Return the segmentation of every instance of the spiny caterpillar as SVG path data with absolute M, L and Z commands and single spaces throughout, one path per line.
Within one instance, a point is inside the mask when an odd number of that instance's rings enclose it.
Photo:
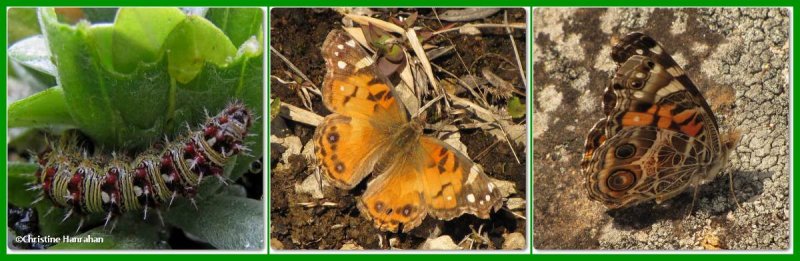
M 172 142 L 165 142 L 160 149 L 152 148 L 137 157 L 132 161 L 113 155 L 109 161 L 108 156 L 81 157 L 80 149 L 75 146 L 51 147 L 38 156 L 39 169 L 36 173 L 37 184 L 33 187 L 42 191 L 39 200 L 48 199 L 57 207 L 68 209 L 64 220 L 77 213 L 81 218 L 78 231 L 83 224 L 85 215 L 96 213 L 105 213 L 105 225 L 115 217 L 127 212 L 143 210 L 146 220 L 148 208 L 154 208 L 161 218 L 159 207 L 166 204 L 169 206 L 178 194 L 188 198 L 194 203 L 193 199 L 204 176 L 212 175 L 218 177 L 224 184 L 223 169 L 227 161 L 233 156 L 247 150 L 242 143 L 253 120 L 250 112 L 242 103 L 234 102 L 213 118 L 208 118 L 200 130 L 193 130 Z

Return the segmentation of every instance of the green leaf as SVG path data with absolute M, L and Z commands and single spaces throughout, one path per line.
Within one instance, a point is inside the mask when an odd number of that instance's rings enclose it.
M 30 36 L 41 33 L 37 21 L 36 8 L 9 8 L 7 15 L 8 27 L 7 25 L 8 33 L 8 43 L 11 44 Z
M 25 207 L 30 206 L 32 202 L 36 199 L 38 192 L 27 189 L 32 183 L 36 182 L 35 172 L 37 171 L 39 165 L 32 163 L 10 162 L 8 164 L 8 186 L 9 190 L 8 195 L 8 202 L 19 207 Z
M 58 73 L 60 86 L 19 101 L 9 106 L 9 125 L 34 126 L 72 125 L 90 137 L 94 144 L 103 149 L 135 153 L 168 136 L 173 137 L 185 133 L 187 125 L 194 127 L 206 120 L 206 112 L 214 115 L 232 101 L 237 100 L 244 102 L 256 118 L 261 118 L 263 90 L 263 44 L 258 37 L 249 37 L 238 51 L 224 33 L 202 17 L 181 15 L 179 20 L 174 10 L 121 8 L 114 24 L 93 25 L 83 21 L 73 26 L 59 22 L 53 8 L 42 8 L 40 12 L 41 24 Z M 249 132 L 256 135 L 246 138 L 245 143 L 251 154 L 236 157 L 235 164 L 226 166 L 232 179 L 237 178 L 249 168 L 250 162 L 261 156 L 263 120 L 257 120 Z M 247 231 L 217 229 L 215 233 L 229 233 L 208 241 L 221 248 L 244 248 L 262 246 L 250 243 L 265 240 L 261 231 L 256 240 L 250 226 Z M 70 217 L 62 225 L 63 211 L 56 210 L 51 214 L 40 218 L 40 227 L 43 234 L 56 236 L 75 233 L 79 218 Z M 230 217 L 220 215 L 207 217 L 237 219 L 258 219 L 263 231 L 263 203 L 252 199 Z M 205 206 L 210 199 L 212 205 L 228 206 L 231 202 L 218 203 L 218 197 L 208 196 L 220 190 L 219 182 L 208 176 L 201 186 L 198 204 Z M 193 214 L 171 222 L 176 224 L 191 223 L 198 216 L 194 208 L 187 204 L 192 211 L 182 211 L 174 207 L 165 213 L 185 212 Z M 91 216 L 84 226 L 103 225 L 104 213 Z M 40 214 L 46 213 L 52 205 L 47 200 L 35 206 Z M 127 44 L 122 40 L 143 37 Z M 128 213 L 122 217 L 132 216 L 141 219 L 136 213 Z M 208 218 L 205 222 L 221 223 L 216 219 Z M 159 15 L 178 19 L 166 21 Z M 85 247 L 98 248 L 97 244 Z
M 230 39 L 234 46 L 240 46 L 254 35 L 260 40 L 263 36 L 263 10 L 255 8 L 213 8 L 208 11 L 206 18 L 213 23 L 225 33 Z
M 17 42 L 8 49 L 8 56 L 9 58 L 37 71 L 45 73 L 52 76 L 56 76 L 56 66 L 52 63 L 49 51 L 48 51 L 46 39 L 41 35 L 36 35 Z
M 63 242 L 55 245 L 49 249 L 71 249 L 75 250 L 84 249 L 98 250 L 109 249 L 157 249 L 162 247 L 158 245 L 159 239 L 159 231 L 158 226 L 143 226 L 137 215 L 136 217 L 129 216 L 120 219 L 112 231 L 109 223 L 108 227 L 98 227 L 81 234 L 69 238 L 74 239 L 81 239 L 85 241 L 88 239 L 95 240 L 90 242 Z M 97 239 L 102 239 L 102 242 L 98 242 Z
M 74 126 L 75 123 L 68 112 L 63 90 L 61 87 L 56 86 L 17 101 L 11 104 L 8 108 L 8 121 L 9 127 L 48 127 L 58 125 Z
M 113 36 L 113 55 L 114 67 L 118 72 L 129 73 L 135 70 L 140 63 L 151 63 L 160 58 L 162 46 L 175 27 L 181 23 L 186 17 L 181 11 L 175 8 L 121 8 L 118 12 L 116 20 L 114 24 L 115 28 Z
M 43 27 L 56 62 L 68 110 L 73 117 L 75 125 L 99 144 L 112 149 L 140 149 L 162 139 L 165 135 L 172 136 L 184 131 L 186 125 L 195 126 L 204 120 L 206 111 L 214 114 L 233 99 L 243 100 L 255 112 L 261 111 L 263 51 L 244 52 L 230 59 L 236 53 L 222 33 L 209 22 L 200 17 L 193 16 L 187 19 L 176 9 L 132 9 L 122 8 L 114 25 L 93 26 L 84 22 L 74 26 L 58 23 L 53 9 L 41 9 Z M 129 73 L 120 73 L 112 69 L 120 64 L 127 66 L 138 65 Z M 194 77 L 184 73 L 176 73 L 180 78 L 173 78 L 172 70 L 188 68 L 197 73 Z M 119 40 L 128 38 L 142 38 L 125 45 Z M 148 20 L 148 15 L 162 21 L 165 25 Z M 208 62 L 196 63 L 197 54 Z M 256 126 L 252 133 L 258 133 L 260 126 Z M 168 51 L 171 55 L 169 60 L 164 53 Z M 138 20 L 146 25 L 134 24 Z M 158 38 L 165 43 L 157 44 Z
M 270 106 L 270 120 L 272 120 L 273 119 L 279 115 L 281 106 L 281 102 L 279 98 L 275 98 L 275 99 L 271 101 Z
M 205 62 L 210 62 L 218 66 L 222 67 L 227 65 L 236 53 L 236 49 L 224 33 L 214 26 L 209 21 L 197 16 L 190 16 L 178 25 L 174 29 L 167 39 L 166 46 L 166 50 L 169 60 L 169 73 L 173 77 L 180 83 L 187 83 L 196 77 L 200 72 Z
M 196 210 L 192 205 L 185 202 L 173 205 L 172 209 L 165 217 L 167 222 L 205 241 L 218 248 L 234 250 L 245 249 L 258 249 L 264 245 L 264 228 L 265 218 L 263 212 L 263 202 L 253 199 L 221 195 L 198 203 Z
M 513 97 L 508 101 L 507 106 L 507 110 L 512 117 L 513 118 L 519 118 L 525 116 L 525 105 L 521 103 L 520 99 L 516 97 Z

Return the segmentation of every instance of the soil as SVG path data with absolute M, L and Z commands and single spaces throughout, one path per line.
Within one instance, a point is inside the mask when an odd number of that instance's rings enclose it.
M 271 141 L 271 244 L 274 249 L 341 249 L 354 245 L 366 249 L 417 249 L 429 238 L 447 234 L 457 244 L 463 240 L 478 241 L 470 248 L 499 249 L 506 233 L 519 232 L 527 236 L 527 220 L 516 217 L 505 207 L 484 220 L 471 215 L 463 215 L 451 221 L 438 221 L 428 217 L 421 227 L 406 233 L 382 232 L 373 227 L 373 222 L 362 216 L 356 206 L 357 197 L 363 194 L 370 177 L 362 181 L 360 185 L 349 191 L 327 186 L 323 188 L 324 199 L 315 199 L 309 194 L 295 192 L 295 186 L 314 173 L 313 160 L 301 154 L 288 156 L 288 162 L 280 162 L 287 149 Z M 321 86 L 325 70 L 320 48 L 328 32 L 342 26 L 342 15 L 331 9 L 271 9 L 270 45 L 283 55 L 312 80 L 317 86 Z M 433 39 L 432 43 L 442 46 L 452 45 L 444 36 L 451 40 L 464 63 L 456 55 L 450 54 L 432 61 L 455 75 L 466 75 L 468 70 L 474 75 L 479 75 L 482 68 L 493 68 L 493 72 L 515 86 L 525 86 L 515 64 L 508 64 L 516 58 L 508 35 L 503 28 L 483 30 L 479 37 L 448 33 Z M 525 144 L 514 145 L 513 151 L 505 141 L 499 141 L 492 135 L 480 129 L 468 129 L 459 132 L 472 160 L 482 165 L 490 177 L 513 182 L 516 186 L 516 192 L 510 196 L 525 198 L 527 188 L 525 155 L 527 151 Z M 297 136 L 302 144 L 307 144 L 316 128 L 279 117 L 272 121 L 271 138 Z M 416 25 L 434 29 L 443 27 L 430 9 L 370 9 L 376 13 L 375 17 L 386 21 L 390 14 L 418 11 L 421 18 L 417 20 Z M 297 93 L 297 84 L 283 84 L 271 77 L 270 99 L 278 98 L 283 103 L 305 108 Z M 508 9 L 474 22 L 499 24 L 503 23 L 503 13 L 507 10 L 509 22 L 526 23 L 526 12 L 522 9 Z M 271 55 L 271 75 L 286 79 L 289 68 L 279 57 Z M 524 30 L 512 30 L 519 51 L 526 50 L 527 38 Z M 320 96 L 314 95 L 312 101 L 313 112 L 323 117 L 331 113 L 323 107 Z M 427 123 L 454 120 L 448 115 L 429 115 Z M 506 102 L 504 98 L 489 97 L 494 107 L 503 108 Z M 437 227 L 442 233 L 430 234 L 424 227 Z M 473 236 L 478 229 L 482 235 L 488 235 L 488 241 Z M 471 95 L 459 94 L 461 98 L 474 99 Z M 446 77 L 443 73 L 434 70 L 437 77 Z M 518 124 L 525 124 L 524 118 L 513 121 Z M 280 163 L 290 166 L 275 170 Z M 427 102 L 432 97 L 424 97 L 422 103 Z M 520 164 L 515 160 L 514 153 L 520 158 Z M 317 206 L 307 206 L 302 203 L 313 203 Z M 320 206 L 323 202 L 334 207 Z M 436 9 L 439 14 L 447 9 Z M 527 213 L 526 208 L 519 213 Z

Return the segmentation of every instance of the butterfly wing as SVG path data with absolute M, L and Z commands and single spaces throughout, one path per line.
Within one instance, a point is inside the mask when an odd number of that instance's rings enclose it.
M 611 208 L 624 207 L 654 198 L 659 202 L 679 194 L 689 185 L 694 185 L 717 174 L 707 170 L 713 167 L 720 159 L 714 156 L 723 149 L 719 140 L 717 122 L 707 103 L 695 86 L 671 57 L 655 40 L 641 33 L 632 33 L 621 40 L 612 50 L 612 59 L 618 63 L 618 69 L 603 96 L 603 108 L 606 118 L 598 122 L 587 137 L 585 154 L 582 166 L 587 178 L 587 188 L 592 199 L 599 200 Z
M 332 30 L 321 47 L 327 70 L 322 88 L 323 103 L 332 112 L 317 129 L 314 136 L 315 146 L 315 153 L 322 170 L 323 177 L 339 188 L 350 189 L 370 173 L 375 165 L 387 151 L 388 134 L 394 129 L 408 121 L 407 116 L 393 93 L 390 83 L 376 73 L 374 65 L 368 55 L 351 37 L 341 30 Z
M 388 168 L 369 183 L 365 192 L 358 202 L 358 207 L 361 213 L 374 222 L 375 226 L 381 230 L 395 232 L 401 230 L 406 233 L 420 224 L 428 214 L 428 206 L 425 202 L 423 192 L 424 188 L 419 179 L 422 175 L 420 167 L 413 157 L 398 157 Z
M 423 173 L 424 197 L 431 214 L 440 219 L 449 220 L 466 213 L 473 214 L 482 218 L 489 218 L 490 211 L 499 209 L 502 203 L 500 192 L 480 167 L 449 145 L 435 138 L 423 137 L 420 142 L 426 156 Z
M 376 227 L 389 231 L 397 231 L 402 223 L 402 231 L 407 232 L 419 225 L 428 213 L 439 219 L 449 220 L 466 213 L 473 214 L 482 218 L 488 218 L 491 211 L 499 208 L 502 203 L 499 191 L 484 172 L 467 158 L 447 144 L 435 138 L 422 137 L 418 147 L 412 155 L 399 155 L 391 166 L 377 178 L 369 184 L 367 190 L 359 202 L 359 209 L 375 222 Z
M 397 124 L 406 123 L 407 118 L 401 104 L 395 98 L 394 92 L 388 80 L 381 76 L 374 65 L 374 61 L 362 47 L 345 32 L 341 30 L 333 30 L 328 35 L 322 47 L 322 51 L 327 70 L 322 88 L 323 102 L 328 109 L 336 113 L 351 117 L 372 118 L 376 116 L 395 120 Z

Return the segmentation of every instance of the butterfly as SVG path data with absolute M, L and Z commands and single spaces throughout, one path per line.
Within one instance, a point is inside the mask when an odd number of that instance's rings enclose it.
M 491 211 L 497 211 L 502 203 L 499 191 L 479 166 L 449 145 L 438 139 L 423 135 L 423 121 L 410 118 L 403 104 L 397 99 L 392 84 L 380 74 L 373 60 L 361 46 L 345 32 L 337 29 L 330 32 L 323 43 L 322 52 L 327 71 L 322 88 L 323 103 L 331 112 L 317 128 L 313 137 L 317 162 L 323 176 L 328 182 L 341 189 L 351 189 L 373 172 L 377 176 L 368 183 L 366 191 L 357 201 L 358 209 L 381 230 L 395 232 L 400 231 L 407 232 L 419 225 L 427 215 L 444 220 L 450 220 L 468 212 L 486 220 Z
M 728 157 L 736 142 L 721 137 L 718 123 L 714 114 L 703 96 L 682 69 L 659 43 L 649 36 L 639 32 L 626 35 L 613 47 L 611 57 L 618 67 L 603 95 L 603 110 L 605 117 L 599 120 L 587 135 L 584 154 L 581 165 L 590 199 L 601 202 L 610 209 L 626 207 L 654 199 L 659 204 L 693 187 L 697 193 L 697 187 L 714 179 L 726 165 Z

